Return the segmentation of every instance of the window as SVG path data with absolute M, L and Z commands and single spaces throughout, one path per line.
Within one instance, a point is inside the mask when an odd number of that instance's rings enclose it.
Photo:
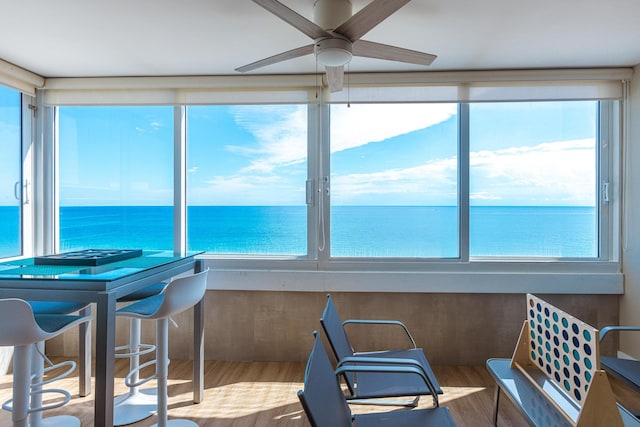
M 336 257 L 372 257 L 455 258 L 459 256 L 458 237 L 458 123 L 457 104 L 354 104 L 349 107 L 345 105 L 331 105 L 331 256 Z
M 598 259 L 602 242 L 600 217 L 599 202 L 598 177 L 605 178 L 607 167 L 598 154 L 605 156 L 607 149 L 599 151 L 599 128 L 610 126 L 600 122 L 601 102 L 595 101 L 464 103 L 467 113 L 459 117 L 457 104 L 360 104 L 331 106 L 331 257 L 454 258 L 466 259 L 470 257 Z M 458 147 L 464 152 L 459 165 Z M 468 235 L 462 225 L 468 220 Z
M 173 249 L 173 107 L 148 107 L 62 107 L 58 108 L 59 122 L 58 146 L 59 202 L 59 245 L 61 251 L 90 248 Z
M 470 106 L 470 256 L 501 256 L 579 258 L 596 258 L 598 254 L 598 161 L 597 156 L 598 102 L 591 101 L 478 103 Z
M 307 212 L 306 199 L 308 122 L 307 107 L 303 105 L 242 105 L 238 106 L 190 106 L 187 111 L 187 150 L 188 167 L 187 190 L 188 216 L 187 245 L 190 250 L 202 250 L 216 254 L 250 254 L 303 256 L 307 254 Z
M 21 96 L 20 92 L 0 86 L 0 257 L 16 256 L 22 254 L 22 231 L 21 222 L 22 188 L 22 152 L 21 148 L 22 142 L 21 133 L 22 129 L 21 118 Z

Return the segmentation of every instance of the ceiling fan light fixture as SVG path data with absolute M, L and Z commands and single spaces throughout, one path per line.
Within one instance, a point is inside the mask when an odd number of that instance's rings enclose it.
M 352 58 L 352 43 L 347 40 L 339 38 L 322 39 L 315 43 L 315 53 L 317 61 L 324 66 L 335 67 L 344 65 L 350 62 Z

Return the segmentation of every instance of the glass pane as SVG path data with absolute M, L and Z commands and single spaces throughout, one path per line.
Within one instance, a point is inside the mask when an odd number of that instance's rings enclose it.
M 187 245 L 190 250 L 204 250 L 211 253 L 232 254 L 306 255 L 307 251 L 307 212 L 305 193 L 305 184 L 307 177 L 307 107 L 302 105 L 262 105 L 258 106 L 194 106 L 188 108 L 188 182 L 188 230 Z
M 59 107 L 59 181 L 60 211 L 60 250 L 65 251 L 86 248 L 173 249 L 173 107 Z
M 22 250 L 21 245 L 21 167 L 22 163 L 21 154 L 21 96 L 19 92 L 0 86 L 0 257 L 16 256 L 21 254 Z
M 504 103 L 471 104 L 470 109 L 470 256 L 580 257 L 598 257 L 597 182 L 597 102 L 593 101 Z
M 343 105 L 331 105 L 331 255 L 335 257 L 458 257 L 458 208 L 457 175 L 458 117 L 456 104 L 359 104 L 348 107 Z

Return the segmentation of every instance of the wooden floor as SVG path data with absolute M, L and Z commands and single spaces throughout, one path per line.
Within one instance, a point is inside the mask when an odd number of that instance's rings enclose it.
M 295 394 L 303 385 L 304 363 L 262 362 L 229 362 L 207 361 L 205 365 L 205 397 L 203 402 L 196 405 L 192 404 L 191 361 L 172 360 L 170 367 L 169 396 L 169 418 L 189 418 L 201 426 L 310 426 Z M 448 406 L 458 426 L 480 427 L 492 425 L 492 411 L 495 386 L 484 366 L 435 366 L 434 371 L 444 391 L 440 401 L 441 405 Z M 67 389 L 74 395 L 72 401 L 62 408 L 46 412 L 45 417 L 57 414 L 70 414 L 80 418 L 84 427 L 93 426 L 93 396 L 81 398 L 77 395 L 77 377 L 56 382 L 53 386 Z M 528 425 L 507 399 L 501 399 L 498 425 L 502 427 L 516 427 Z M 117 395 L 125 391 L 123 381 L 128 365 L 127 360 L 118 360 L 116 364 L 116 376 L 115 387 Z M 11 396 L 12 375 L 6 375 L 0 378 L 0 400 L 4 401 Z M 390 410 L 390 407 L 377 407 L 361 405 L 351 405 L 353 413 Z M 10 413 L 0 410 L 0 426 L 11 426 Z M 129 426 L 136 427 L 149 427 L 157 421 L 154 416 Z M 422 397 L 419 407 L 430 407 L 431 399 Z M 150 387 L 155 386 L 155 382 L 149 382 Z
M 229 362 L 207 361 L 205 365 L 205 397 L 203 402 L 196 405 L 192 404 L 191 361 L 172 360 L 170 367 L 169 396 L 169 418 L 189 418 L 201 426 L 310 426 L 295 394 L 302 386 L 304 371 L 304 363 L 262 362 Z M 433 367 L 444 391 L 440 401 L 442 405 L 448 406 L 458 426 L 491 426 L 494 384 L 484 367 L 444 367 Z M 79 398 L 77 392 L 77 377 L 56 382 L 53 386 L 67 389 L 74 395 L 72 401 L 62 408 L 46 412 L 45 417 L 57 414 L 70 414 L 80 418 L 84 427 L 93 426 L 93 396 Z M 527 425 L 514 408 L 505 400 L 501 405 L 499 425 L 513 427 Z M 118 360 L 116 364 L 115 394 L 125 392 L 123 377 L 128 366 L 127 360 Z M 12 375 L 6 375 L 0 379 L 0 400 L 4 401 L 11 396 Z M 392 407 L 378 407 L 352 404 L 352 413 L 397 409 Z M 11 426 L 10 413 L 0 410 L 0 426 Z M 136 427 L 149 427 L 157 421 L 154 416 L 129 426 Z M 432 399 L 422 398 L 419 407 L 429 407 Z M 150 387 L 155 386 L 155 382 L 149 382 Z

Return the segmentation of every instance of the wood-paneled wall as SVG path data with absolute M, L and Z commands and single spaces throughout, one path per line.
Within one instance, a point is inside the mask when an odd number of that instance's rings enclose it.
M 489 357 L 510 357 L 526 314 L 525 295 L 519 294 L 396 293 L 346 293 L 339 292 L 331 294 L 342 318 L 373 318 L 401 320 L 407 325 L 418 345 L 424 349 L 430 362 L 435 365 L 483 365 Z M 206 297 L 205 358 L 209 360 L 248 361 L 305 361 L 312 343 L 311 332 L 321 328 L 319 320 L 326 301 L 326 293 L 317 292 L 227 291 L 210 290 Z M 553 305 L 598 328 L 619 323 L 619 295 L 538 295 Z M 348 333 L 356 350 L 407 347 L 407 340 L 398 331 L 375 327 L 349 326 Z M 190 311 L 176 317 L 179 328 L 170 327 L 170 357 L 177 359 L 191 359 L 192 324 Z M 62 337 L 48 343 L 47 352 L 53 355 L 73 356 L 77 354 L 76 332 L 70 331 Z M 614 354 L 618 346 L 617 337 L 612 335 L 603 342 L 602 354 Z M 124 343 L 128 338 L 128 321 L 118 320 L 117 343 Z M 154 342 L 154 325 L 143 321 L 143 341 Z

